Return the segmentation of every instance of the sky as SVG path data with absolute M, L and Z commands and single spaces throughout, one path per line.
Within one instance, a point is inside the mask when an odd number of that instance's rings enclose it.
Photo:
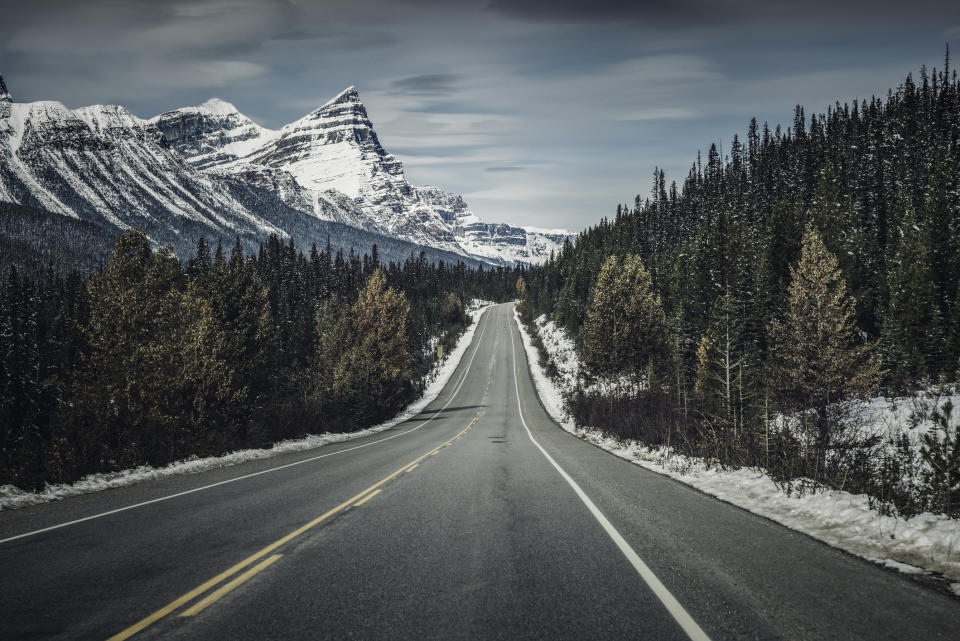
M 715 143 L 726 151 L 734 134 L 743 134 L 751 117 L 788 127 L 796 103 L 817 114 L 836 102 L 885 94 L 922 66 L 942 68 L 947 43 L 960 52 L 960 2 L 933 0 L 894 1 L 674 0 L 618 2 L 613 0 L 473 0 L 334 0 L 319 2 L 300 0 L 5 0 L 0 23 L 0 72 L 16 101 L 58 100 L 70 107 L 120 103 L 142 118 L 219 96 L 265 127 L 277 128 L 310 112 L 350 85 L 356 86 L 384 147 L 402 161 L 409 181 L 463 194 L 472 210 L 485 221 L 579 230 L 613 213 L 617 204 L 649 193 L 655 166 L 681 184 L 697 154 Z

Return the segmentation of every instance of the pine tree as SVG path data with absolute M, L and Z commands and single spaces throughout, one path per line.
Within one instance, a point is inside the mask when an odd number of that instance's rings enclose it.
M 669 355 L 667 324 L 660 297 L 653 289 L 651 277 L 637 255 L 628 255 L 622 262 L 614 255 L 604 262 L 594 287 L 593 300 L 588 310 L 584 330 L 584 363 L 593 375 L 617 379 L 625 375 L 636 385 L 650 385 L 649 375 L 650 371 L 663 370 Z
M 929 417 L 933 428 L 922 435 L 920 454 L 923 460 L 927 463 L 926 480 L 927 491 L 931 494 L 932 507 L 934 511 L 956 517 L 960 512 L 960 425 L 952 416 L 954 405 L 948 400 L 941 405 L 937 404 L 933 407 Z
M 412 358 L 407 347 L 407 324 L 410 308 L 403 294 L 387 287 L 384 271 L 377 269 L 371 275 L 356 301 L 351 306 L 336 300 L 330 301 L 322 307 L 317 317 L 318 341 L 309 380 L 304 382 L 306 396 L 317 406 L 334 409 L 357 427 L 367 425 L 387 417 L 397 410 L 411 392 Z
M 812 422 L 818 463 L 817 470 L 821 470 L 836 429 L 844 425 L 843 402 L 851 398 L 863 398 L 877 387 L 880 371 L 871 345 L 863 344 L 854 322 L 855 300 L 849 295 L 836 259 L 825 247 L 820 235 L 812 225 L 808 225 L 804 234 L 800 260 L 796 268 L 791 269 L 792 280 L 789 289 L 789 312 L 785 321 L 774 326 L 776 367 L 775 390 L 786 408 L 799 411 L 807 424 Z

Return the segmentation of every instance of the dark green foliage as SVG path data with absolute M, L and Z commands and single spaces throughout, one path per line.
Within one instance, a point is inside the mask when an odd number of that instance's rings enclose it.
M 931 501 L 933 510 L 953 516 L 960 516 L 960 423 L 952 416 L 954 405 L 948 400 L 938 407 L 934 405 L 929 417 L 934 429 L 922 435 L 923 444 L 919 453 L 929 467 L 926 476 L 926 489 Z
M 785 483 L 803 474 L 818 481 L 895 497 L 894 473 L 882 472 L 875 459 L 878 443 L 856 442 L 838 427 L 851 418 L 839 410 L 846 400 L 877 392 L 906 393 L 930 383 L 956 383 L 960 368 L 960 85 L 956 73 L 922 71 L 919 85 L 911 77 L 884 98 L 856 100 L 807 117 L 798 106 L 792 126 L 785 131 L 752 121 L 744 144 L 735 138 L 727 158 L 714 146 L 693 164 L 683 184 L 668 183 L 657 169 L 651 196 L 617 207 L 614 219 L 605 218 L 524 279 L 530 318 L 547 313 L 573 337 L 584 363 L 609 363 L 608 380 L 632 374 L 647 364 L 605 339 L 608 355 L 592 343 L 587 312 L 611 285 L 600 283 L 605 261 L 637 255 L 648 272 L 666 318 L 670 348 L 657 357 L 658 384 L 630 398 L 615 399 L 594 392 L 577 394 L 571 409 L 578 423 L 607 426 L 619 436 L 672 444 L 723 463 L 764 465 Z M 809 289 L 791 310 L 791 294 L 806 229 L 815 230 L 835 264 L 821 270 L 822 299 Z M 809 439 L 771 419 L 778 414 L 817 416 Z M 868 354 L 875 344 L 883 357 L 882 370 Z M 795 377 L 782 374 L 809 364 L 811 371 Z M 786 328 L 808 333 L 804 346 Z M 886 471 L 908 466 L 891 458 Z M 673 410 L 663 409 L 664 399 L 672 399 Z M 831 302 L 827 293 L 847 292 Z
M 619 391 L 619 377 L 625 375 L 634 386 L 650 387 L 652 374 L 658 365 L 667 359 L 667 326 L 660 298 L 653 290 L 650 276 L 637 255 L 627 255 L 622 262 L 612 255 L 602 266 L 584 324 L 583 363 L 594 376 L 617 378 Z
M 143 232 L 131 232 L 118 237 L 112 258 L 87 281 L 79 275 L 60 276 L 56 266 L 8 271 L 0 289 L 0 486 L 10 482 L 26 489 L 146 463 L 158 465 L 191 455 L 209 455 L 320 431 L 347 431 L 366 427 L 392 415 L 422 391 L 422 379 L 439 357 L 452 347 L 468 322 L 463 300 L 510 300 L 523 268 L 470 269 L 464 264 L 431 263 L 424 252 L 401 263 L 381 264 L 377 248 L 367 255 L 313 247 L 307 257 L 292 244 L 270 236 L 256 256 L 245 256 L 240 239 L 231 250 L 199 241 L 195 255 L 182 264 L 168 247 L 155 252 Z
M 770 352 L 769 325 L 785 315 L 790 268 L 799 259 L 801 235 L 808 222 L 819 230 L 829 251 L 835 255 L 850 293 L 856 300 L 856 325 L 870 341 L 893 335 L 885 383 L 892 391 L 914 387 L 921 378 L 954 377 L 960 358 L 960 167 L 960 84 L 954 74 L 921 72 L 926 81 L 918 85 L 911 78 L 886 97 L 837 105 L 784 131 L 751 123 L 746 144 L 736 143 L 726 159 L 712 147 L 704 164 L 699 158 L 681 185 L 667 184 L 658 170 L 650 199 L 635 198 L 633 206 L 617 205 L 616 217 L 589 228 L 541 269 L 533 270 L 526 283 L 535 313 L 548 313 L 579 341 L 596 280 L 607 257 L 638 254 L 649 272 L 676 333 L 681 364 L 688 373 L 694 370 L 697 346 L 716 316 L 712 310 L 722 296 L 733 295 L 742 307 L 745 349 L 755 352 L 762 365 Z M 891 360 L 906 354 L 905 368 Z

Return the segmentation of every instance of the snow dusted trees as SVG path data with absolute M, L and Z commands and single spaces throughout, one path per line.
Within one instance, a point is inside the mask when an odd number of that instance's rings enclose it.
M 615 256 L 609 257 L 603 264 L 594 289 L 593 301 L 588 309 L 584 329 L 584 363 L 593 375 L 615 379 L 619 390 L 619 377 L 625 377 L 633 386 L 648 387 L 654 372 L 661 371 L 669 355 L 667 324 L 660 297 L 654 290 L 649 272 L 645 269 L 639 256 L 629 255 L 622 260 Z
M 889 281 L 889 301 L 881 329 L 881 341 L 885 368 L 895 387 L 906 388 L 919 383 L 923 378 L 940 372 L 945 365 L 941 356 L 945 353 L 945 336 L 942 328 L 941 307 L 937 298 L 936 285 L 931 267 L 930 240 L 927 232 L 919 226 L 914 209 L 908 201 L 902 204 L 902 216 L 896 233 L 896 251 L 891 262 Z
M 821 236 L 811 224 L 804 233 L 799 264 L 791 270 L 792 279 L 789 289 L 789 311 L 785 321 L 774 325 L 775 351 L 775 388 L 784 408 L 798 411 L 806 425 L 809 420 L 815 432 L 814 438 L 820 469 L 837 425 L 843 422 L 843 402 L 852 398 L 863 398 L 876 389 L 881 374 L 872 345 L 864 344 L 855 325 L 855 301 L 848 293 L 836 259 L 824 246 Z
M 649 274 L 652 293 L 659 295 L 667 320 L 672 369 L 656 389 L 613 401 L 594 387 L 579 391 L 570 402 L 571 415 L 582 425 L 601 426 L 615 436 L 680 447 L 684 452 L 735 465 L 764 465 L 783 481 L 821 474 L 825 448 L 832 466 L 845 450 L 844 487 L 887 497 L 898 492 L 899 474 L 877 473 L 875 450 L 835 432 L 846 401 L 873 389 L 894 396 L 932 385 L 955 386 L 960 380 L 960 142 L 960 76 L 943 68 L 930 84 L 907 81 L 884 97 L 836 105 L 816 115 L 797 109 L 788 129 L 751 121 L 745 147 L 734 140 L 728 160 L 714 147 L 693 162 L 683 182 L 671 184 L 656 170 L 650 199 L 638 195 L 632 206 L 617 205 L 615 219 L 601 219 L 544 265 L 524 276 L 534 315 L 548 314 L 575 339 L 582 362 L 590 358 L 593 367 L 644 371 L 646 359 L 615 363 L 637 345 L 620 349 L 590 341 L 605 324 L 612 342 L 612 315 L 595 313 L 588 327 L 587 309 L 603 300 L 604 263 L 612 256 L 638 255 Z M 802 417 L 810 431 L 806 446 L 790 431 Z M 883 368 L 868 346 L 879 346 Z

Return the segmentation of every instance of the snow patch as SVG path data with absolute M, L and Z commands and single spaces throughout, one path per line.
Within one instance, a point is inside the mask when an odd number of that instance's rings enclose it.
M 201 111 L 213 115 L 220 115 L 225 116 L 239 113 L 234 105 L 226 101 L 224 101 L 216 97 L 209 99 L 197 107 L 197 111 Z
M 520 331 L 530 371 L 541 401 L 551 418 L 567 431 L 576 434 L 576 428 L 566 409 L 562 390 L 558 388 L 540 365 L 540 355 L 538 350 L 533 344 L 531 338 L 524 328 L 515 307 L 514 310 L 514 317 Z

